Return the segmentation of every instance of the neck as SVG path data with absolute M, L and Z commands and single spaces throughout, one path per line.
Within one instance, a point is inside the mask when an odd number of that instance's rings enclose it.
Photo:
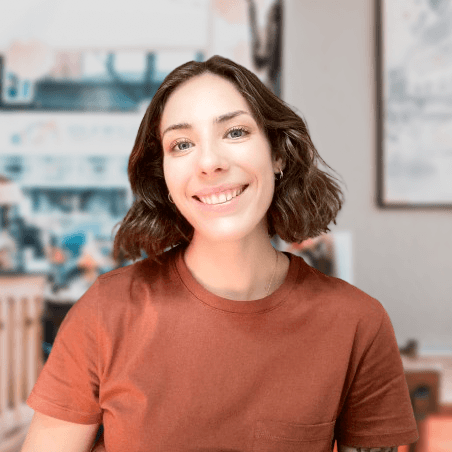
M 233 242 L 212 242 L 198 241 L 194 238 L 186 250 L 184 256 L 185 263 L 195 279 L 210 292 L 222 297 L 239 301 L 262 299 L 272 292 L 278 283 L 278 270 L 275 266 L 277 259 L 277 254 L 268 237 L 264 240 L 256 240 Z M 278 265 L 283 260 L 279 252 Z M 272 279 L 272 284 L 268 293 L 268 288 Z M 283 256 L 287 261 L 287 256 Z

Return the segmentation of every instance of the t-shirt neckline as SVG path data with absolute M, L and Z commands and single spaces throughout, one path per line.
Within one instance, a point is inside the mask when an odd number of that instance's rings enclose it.
M 185 247 L 179 246 L 173 250 L 174 254 L 174 258 L 172 261 L 173 268 L 179 276 L 182 282 L 190 293 L 201 302 L 213 308 L 229 312 L 240 313 L 255 313 L 267 311 L 275 308 L 285 301 L 295 286 L 300 268 L 300 262 L 301 258 L 288 252 L 283 252 L 290 260 L 288 272 L 284 281 L 273 293 L 262 299 L 245 301 L 241 300 L 232 300 L 218 296 L 210 292 L 201 285 L 193 276 L 187 266 L 183 258 Z

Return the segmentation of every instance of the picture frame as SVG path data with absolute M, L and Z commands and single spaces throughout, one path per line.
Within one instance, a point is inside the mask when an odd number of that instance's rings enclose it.
M 452 209 L 452 0 L 375 0 L 376 24 L 376 50 L 377 160 L 377 205 L 381 208 L 419 208 Z

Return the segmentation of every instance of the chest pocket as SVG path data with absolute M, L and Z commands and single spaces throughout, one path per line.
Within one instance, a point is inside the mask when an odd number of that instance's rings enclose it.
M 260 420 L 255 424 L 253 448 L 252 452 L 332 452 L 332 443 L 334 435 L 334 431 L 335 421 L 327 423 L 317 424 L 296 424 L 270 420 Z

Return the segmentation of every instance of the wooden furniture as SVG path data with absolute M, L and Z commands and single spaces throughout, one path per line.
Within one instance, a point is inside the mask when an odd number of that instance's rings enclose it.
M 405 374 L 410 394 L 411 401 L 419 433 L 419 440 L 409 446 L 409 452 L 425 452 L 427 449 L 428 434 L 427 434 L 425 421 L 429 414 L 435 413 L 439 413 L 439 397 L 438 399 L 440 374 L 438 370 L 411 371 L 405 372 Z
M 43 297 L 47 276 L 38 274 L 0 273 L 0 452 L 10 452 L 18 449 L 25 439 L 34 411 L 26 405 L 26 401 L 32 389 L 43 366 L 42 351 L 42 326 L 41 317 L 43 309 Z
M 405 371 L 405 375 L 418 428 L 419 434 L 419 440 L 415 443 L 410 445 L 409 452 L 426 452 L 428 449 L 427 439 L 428 440 L 427 424 L 426 420 L 430 414 L 444 414 L 448 415 L 452 414 L 452 357 L 444 356 L 411 356 L 413 357 L 401 356 Z

